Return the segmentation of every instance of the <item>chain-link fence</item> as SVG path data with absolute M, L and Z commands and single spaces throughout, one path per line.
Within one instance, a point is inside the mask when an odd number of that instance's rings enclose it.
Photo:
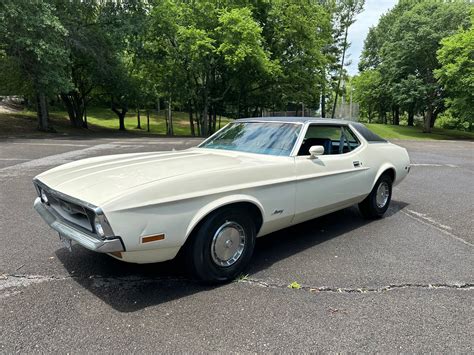
M 265 117 L 321 117 L 321 113 L 320 110 L 305 109 L 304 108 L 304 113 L 302 110 L 294 111 L 263 111 L 262 116 Z M 349 120 L 354 121 L 358 121 L 359 113 L 359 105 L 356 103 L 349 104 L 345 103 L 341 103 L 336 106 L 335 114 L 335 118 Z M 326 117 L 331 117 L 331 110 L 326 110 Z

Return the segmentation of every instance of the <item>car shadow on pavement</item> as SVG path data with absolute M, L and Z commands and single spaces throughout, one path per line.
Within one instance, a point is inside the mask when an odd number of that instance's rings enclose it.
M 150 306 L 155 306 L 176 300 L 200 292 L 226 286 L 214 286 L 204 285 L 188 278 L 184 265 L 185 261 L 179 258 L 172 261 L 152 264 L 130 264 L 119 261 L 106 255 L 92 252 L 78 246 L 74 246 L 72 255 L 65 247 L 56 251 L 56 255 L 69 274 L 71 279 L 119 312 L 134 312 Z M 283 260 L 308 249 L 371 223 L 361 217 L 356 207 L 351 207 L 346 209 L 287 228 L 258 239 L 253 259 L 247 272 L 250 276 L 271 267 L 275 263 Z M 387 213 L 388 217 L 397 213 L 409 204 L 399 201 L 393 201 Z

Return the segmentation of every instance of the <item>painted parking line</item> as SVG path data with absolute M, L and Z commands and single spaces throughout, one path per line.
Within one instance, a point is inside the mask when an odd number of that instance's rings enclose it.
M 44 157 L 27 161 L 0 169 L 0 177 L 7 177 L 18 176 L 31 169 L 42 167 L 56 166 L 87 157 L 105 150 L 111 150 L 123 147 L 122 146 L 113 144 L 100 144 L 100 145 L 89 147 L 84 149 L 76 150 L 58 154 L 51 155 Z
M 43 146 L 55 146 L 74 147 L 87 147 L 91 146 L 86 144 L 66 143 L 44 143 L 26 142 L 13 142 L 8 144 L 23 145 Z
M 201 139 L 194 139 L 192 140 L 181 140 L 157 141 L 156 142 L 150 141 L 143 141 L 137 140 L 138 145 L 139 144 L 146 145 L 188 145 L 188 144 L 192 145 L 197 144 L 203 140 Z M 113 141 L 110 143 L 115 144 L 131 144 L 134 142 L 130 141 Z
M 445 235 L 462 243 L 469 246 L 474 247 L 474 244 L 473 244 L 454 234 L 451 227 L 443 224 L 437 221 L 431 217 L 426 214 L 422 213 L 409 209 L 402 209 L 401 212 L 407 216 L 421 223 L 432 227 L 441 232 Z
M 452 164 L 443 164 L 425 163 L 411 163 L 410 166 L 414 166 L 425 167 L 443 167 L 458 168 L 459 166 Z
M 28 161 L 32 159 L 16 158 L 0 158 L 0 161 Z

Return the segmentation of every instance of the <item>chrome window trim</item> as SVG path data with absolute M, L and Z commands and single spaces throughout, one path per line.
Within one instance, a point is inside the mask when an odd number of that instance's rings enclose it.
M 296 149 L 292 152 L 293 153 L 289 156 L 298 157 L 298 152 L 302 144 L 307 131 L 311 125 L 344 127 L 352 132 L 359 141 L 359 145 L 354 149 L 348 152 L 340 154 L 336 154 L 326 155 L 326 157 L 333 156 L 341 156 L 355 152 L 361 149 L 365 140 L 360 138 L 360 133 L 351 127 L 351 125 L 349 122 L 345 123 L 340 123 L 320 122 L 313 120 L 308 120 L 305 124 L 305 126 L 301 132 L 301 137 L 298 138 L 297 143 Z M 310 155 L 304 155 L 306 157 Z
M 239 122 L 238 120 L 229 123 L 217 131 L 194 148 L 207 149 L 214 149 L 212 148 L 200 147 L 209 141 L 222 130 L 231 124 L 240 123 L 271 123 L 290 124 L 302 126 L 299 133 L 300 135 L 303 130 L 306 123 L 300 122 L 285 121 L 271 120 L 260 120 L 256 119 L 256 120 L 243 121 Z M 264 154 L 258 153 L 246 152 L 235 150 L 235 152 L 239 152 L 253 154 L 268 155 L 274 157 L 292 157 L 295 149 L 298 143 L 299 137 L 295 141 L 295 143 L 290 151 L 289 155 L 282 155 Z

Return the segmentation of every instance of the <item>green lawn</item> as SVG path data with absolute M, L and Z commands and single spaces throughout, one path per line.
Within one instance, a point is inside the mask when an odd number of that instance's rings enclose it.
M 433 128 L 432 133 L 423 133 L 421 127 L 396 126 L 380 124 L 366 124 L 367 127 L 375 133 L 386 139 L 416 140 L 474 140 L 474 133 L 462 131 L 437 128 Z
M 109 109 L 97 108 L 92 108 L 88 113 L 88 123 L 94 126 L 109 129 L 118 130 L 119 126 L 119 121 L 116 114 Z M 173 130 L 175 135 L 191 135 L 188 113 L 180 112 L 173 112 Z M 146 111 L 141 111 L 141 125 L 142 129 L 137 129 L 137 113 L 136 111 L 130 112 L 126 115 L 125 124 L 127 130 L 134 132 L 147 133 L 147 122 Z M 165 115 L 165 111 L 161 111 L 159 115 L 155 112 L 150 112 L 150 134 L 160 134 L 164 135 L 166 132 Z M 226 125 L 230 120 L 226 118 L 222 118 L 221 122 L 221 126 Z M 217 121 L 217 129 L 219 125 Z
M 89 129 L 75 129 L 70 126 L 67 114 L 63 111 L 51 111 L 50 116 L 52 125 L 59 134 L 74 135 L 118 134 L 119 121 L 116 115 L 108 108 L 95 108 L 88 109 L 88 117 Z M 444 140 L 463 139 L 474 140 L 474 133 L 436 128 L 429 134 L 423 133 L 420 127 L 397 126 L 378 124 L 367 124 L 367 127 L 382 137 L 389 139 L 414 140 Z M 0 113 L 0 136 L 39 136 L 45 134 L 36 130 L 36 113 L 31 111 L 23 111 L 15 113 Z M 166 134 L 165 125 L 164 110 L 158 116 L 155 112 L 150 115 L 150 133 L 147 132 L 146 119 L 146 111 L 141 111 L 141 123 L 142 129 L 137 129 L 137 123 L 136 112 L 129 112 L 124 120 L 128 134 Z M 173 112 L 174 134 L 183 136 L 190 135 L 189 119 L 187 113 L 179 112 Z M 227 124 L 230 120 L 222 117 L 221 126 Z
M 118 134 L 119 122 L 117 115 L 108 108 L 96 108 L 88 109 L 88 119 L 89 129 L 76 129 L 71 127 L 68 118 L 67 113 L 63 111 L 51 110 L 50 115 L 50 123 L 59 134 L 74 135 L 113 134 Z M 0 113 L 0 136 L 29 136 L 44 135 L 44 133 L 36 130 L 37 125 L 36 116 L 36 112 L 26 110 L 14 113 Z M 150 132 L 147 131 L 147 122 L 146 111 L 141 111 L 141 125 L 142 129 L 137 129 L 137 113 L 134 111 L 127 114 L 125 120 L 126 132 L 134 134 L 155 134 L 166 135 L 165 115 L 165 111 L 161 111 L 159 115 L 155 112 L 150 113 Z M 174 135 L 181 136 L 191 135 L 188 113 L 180 112 L 173 112 L 173 123 Z M 222 117 L 221 126 L 227 124 L 230 120 Z M 219 128 L 219 122 L 216 127 Z

